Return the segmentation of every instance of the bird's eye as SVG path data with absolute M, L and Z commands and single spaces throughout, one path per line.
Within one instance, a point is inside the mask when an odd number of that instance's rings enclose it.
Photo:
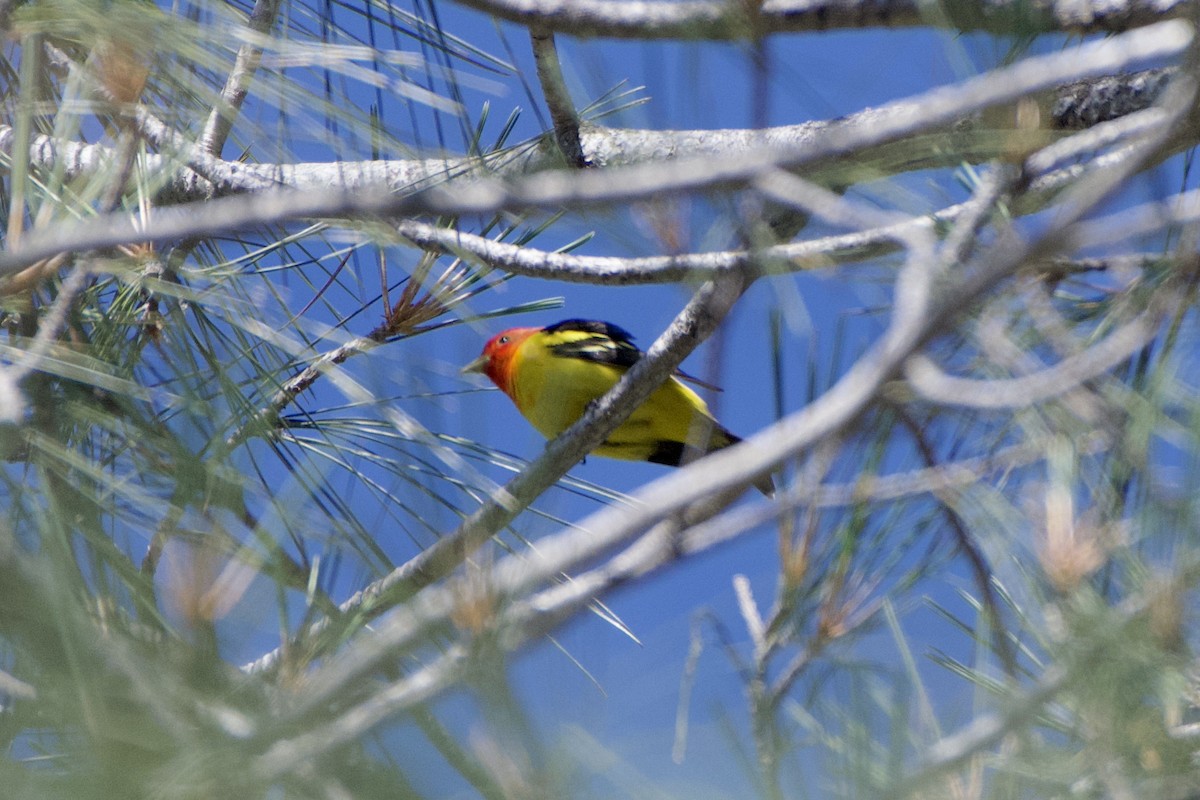
M 509 341 L 509 337 L 507 336 L 503 336 L 498 340 L 499 344 L 507 344 Z

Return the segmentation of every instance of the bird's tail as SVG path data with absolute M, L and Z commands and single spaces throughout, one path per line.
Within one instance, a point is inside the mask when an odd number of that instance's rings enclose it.
M 653 447 L 648 454 L 637 456 L 647 461 L 676 467 L 683 466 L 700 457 L 740 442 L 740 438 L 730 432 L 708 417 L 705 422 L 711 425 L 707 446 L 702 445 L 704 435 L 702 431 L 692 430 L 689 435 L 690 445 L 679 441 L 661 440 L 653 443 Z M 768 474 L 755 481 L 754 486 L 768 498 L 774 497 L 775 487 L 772 477 Z

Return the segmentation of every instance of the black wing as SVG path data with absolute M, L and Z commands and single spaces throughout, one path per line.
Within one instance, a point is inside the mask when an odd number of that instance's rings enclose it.
M 569 319 L 543 328 L 543 332 L 549 334 L 565 334 L 562 341 L 548 345 L 551 352 L 558 357 L 575 358 L 627 368 L 636 363 L 644 355 L 632 342 L 632 335 L 622 328 L 614 324 L 595 320 Z
M 550 334 L 562 333 L 589 334 L 581 336 L 574 336 L 565 341 L 549 345 L 550 352 L 559 357 L 575 358 L 627 368 L 631 367 L 644 355 L 632 341 L 633 337 L 628 331 L 614 324 L 601 321 L 581 319 L 568 319 L 543 328 L 542 332 Z M 721 392 L 721 388 L 676 369 L 675 375 L 684 380 L 715 392 Z

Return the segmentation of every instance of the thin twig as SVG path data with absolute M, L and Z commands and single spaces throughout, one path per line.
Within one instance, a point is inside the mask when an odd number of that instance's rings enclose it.
M 553 33 L 534 29 L 530 33 L 537 73 L 545 101 L 550 113 L 557 144 L 566 161 L 574 167 L 582 168 L 591 166 L 584 153 L 580 137 L 579 118 L 563 77 Z
M 991 628 L 994 646 L 1006 675 L 1015 680 L 1018 668 L 1016 656 L 1004 625 L 999 603 L 992 583 L 992 572 L 982 551 L 973 538 L 952 504 L 948 502 L 942 492 L 936 492 L 940 508 L 953 535 L 958 548 L 967 560 L 989 624 Z M 938 463 L 936 453 L 926 437 L 923 427 L 902 408 L 895 408 L 896 412 L 909 431 L 923 460 L 929 468 L 935 468 Z
M 215 156 L 219 155 L 232 128 L 233 123 L 245 100 L 251 82 L 261 60 L 263 47 L 251 40 L 240 47 L 233 67 L 221 92 L 220 98 L 212 110 L 200 138 L 199 147 L 204 153 Z M 281 4 L 279 0 L 256 0 L 255 5 L 247 21 L 247 27 L 252 36 L 265 36 L 273 26 Z

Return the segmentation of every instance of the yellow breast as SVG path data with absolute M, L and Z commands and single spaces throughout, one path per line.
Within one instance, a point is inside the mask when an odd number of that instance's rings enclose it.
M 523 415 L 548 439 L 558 436 L 584 413 L 589 403 L 599 398 L 615 385 L 626 369 L 620 367 L 581 359 L 557 357 L 532 336 L 516 353 L 514 365 L 515 383 L 513 400 Z M 714 428 L 704 400 L 675 378 L 670 378 L 621 424 L 594 453 L 601 456 L 634 460 L 645 460 L 663 441 L 687 443 L 703 451 L 709 450 Z

